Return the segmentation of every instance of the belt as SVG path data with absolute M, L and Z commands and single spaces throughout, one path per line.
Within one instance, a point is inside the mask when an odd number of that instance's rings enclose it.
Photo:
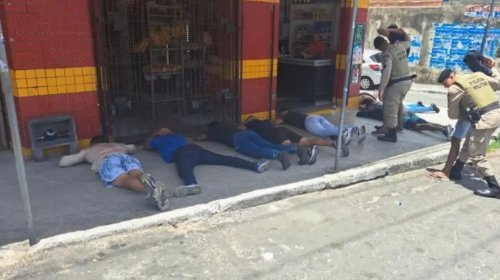
M 479 114 L 482 115 L 493 110 L 500 109 L 500 103 L 498 102 L 494 102 L 496 103 L 493 103 L 483 108 L 479 109 Z
M 399 82 L 405 81 L 408 80 L 412 80 L 418 76 L 415 74 L 414 74 L 410 76 L 407 76 L 399 78 L 389 81 L 388 85 L 386 86 L 389 87 Z

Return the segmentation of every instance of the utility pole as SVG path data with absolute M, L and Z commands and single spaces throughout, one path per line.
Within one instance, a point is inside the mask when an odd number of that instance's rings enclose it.
M 488 38 L 488 32 L 490 24 L 490 20 L 495 8 L 495 0 L 492 0 L 489 13 L 487 20 L 487 21 L 484 34 L 483 37 L 481 46 L 481 50 L 480 50 L 483 55 L 484 51 L 484 50 L 486 46 L 487 36 Z

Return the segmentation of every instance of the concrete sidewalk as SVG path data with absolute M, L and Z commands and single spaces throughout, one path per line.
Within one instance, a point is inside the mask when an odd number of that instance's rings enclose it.
M 30 161 L 26 162 L 35 227 L 40 238 L 44 238 L 55 235 L 124 221 L 145 216 L 160 213 L 139 194 L 117 188 L 105 189 L 97 177 L 90 171 L 90 166 L 86 164 L 64 169 L 57 166 L 59 156 L 40 163 Z M 297 166 L 298 158 L 292 155 L 292 167 L 286 171 L 281 170 L 280 164 L 276 161 L 268 172 L 261 174 L 226 167 L 208 166 L 199 166 L 195 172 L 198 180 L 203 189 L 201 194 L 180 199 L 171 199 L 172 209 L 177 209 L 235 196 L 240 194 L 318 177 L 324 175 L 326 168 L 333 166 L 335 150 L 328 147 L 321 147 L 317 163 L 312 166 Z M 400 140 L 397 144 L 382 143 L 369 134 L 364 144 L 351 143 L 351 157 L 341 159 L 340 168 L 344 170 L 361 166 L 398 155 L 444 143 L 445 139 L 442 133 L 418 133 L 406 130 L 398 136 Z M 25 218 L 17 183 L 12 152 L 1 152 L 0 163 L 3 194 L 0 198 L 0 245 L 27 239 Z M 145 151 L 141 151 L 136 155 L 142 162 L 146 170 L 165 182 L 172 188 L 182 184 L 177 175 L 174 164 L 166 165 L 157 154 Z M 346 118 L 346 124 L 366 125 L 369 133 L 378 122 L 367 119 L 355 118 L 355 111 L 348 111 Z M 219 153 L 244 157 L 221 145 L 209 142 L 203 142 L 199 145 Z M 329 117 L 336 122 L 337 115 Z
M 412 83 L 411 91 L 413 91 L 423 93 L 443 94 L 447 94 L 447 89 L 445 88 L 440 84 L 424 84 L 414 83 L 413 85 Z

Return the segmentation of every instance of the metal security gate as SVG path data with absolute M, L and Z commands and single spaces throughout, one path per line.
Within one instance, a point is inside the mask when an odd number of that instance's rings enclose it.
M 183 133 L 191 133 L 201 130 L 210 121 L 236 122 L 239 118 L 240 93 L 239 86 L 239 8 L 239 0 L 94 0 L 95 26 L 97 59 L 100 71 L 100 85 L 104 130 L 118 141 L 137 141 L 149 134 L 154 127 L 162 125 Z

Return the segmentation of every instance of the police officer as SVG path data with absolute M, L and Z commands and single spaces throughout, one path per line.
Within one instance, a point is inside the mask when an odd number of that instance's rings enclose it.
M 435 177 L 441 179 L 462 180 L 462 171 L 465 163 L 459 159 L 457 160 L 460 151 L 462 139 L 466 139 L 472 127 L 471 123 L 466 116 L 460 116 L 451 135 L 451 145 L 447 160 L 442 170 L 436 171 L 431 170 L 429 174 L 431 177 Z M 463 61 L 472 72 L 481 72 L 489 76 L 492 76 L 492 72 L 491 68 L 494 62 L 493 60 L 484 56 L 480 52 L 473 50 L 469 50 L 464 57 Z
M 379 36 L 374 39 L 374 47 L 382 52 L 382 62 L 383 66 L 381 82 L 379 86 L 379 92 L 383 94 L 384 112 L 384 127 L 374 132 L 373 134 L 379 136 L 377 140 L 389 142 L 397 142 L 397 137 L 398 117 L 403 110 L 403 101 L 412 84 L 412 80 L 414 76 L 410 73 L 406 50 L 410 47 L 410 39 L 403 29 L 386 29 L 382 28 L 377 31 L 380 35 L 388 36 L 392 33 L 404 35 L 405 40 L 396 42 L 390 45 L 386 38 Z
M 474 194 L 487 197 L 495 197 L 500 196 L 500 187 L 495 177 L 494 172 L 486 157 L 486 152 L 489 141 L 495 131 L 500 125 L 500 105 L 497 97 L 495 91 L 500 89 L 500 75 L 494 66 L 494 62 L 490 61 L 489 65 L 492 71 L 492 77 L 488 76 L 481 72 L 459 75 L 450 69 L 443 70 L 439 76 L 438 81 L 448 88 L 448 114 L 451 119 L 457 119 L 461 117 L 466 117 L 474 125 L 459 155 L 459 161 L 464 164 L 469 158 L 479 174 L 484 178 L 488 185 L 487 189 L 479 190 L 475 190 Z

